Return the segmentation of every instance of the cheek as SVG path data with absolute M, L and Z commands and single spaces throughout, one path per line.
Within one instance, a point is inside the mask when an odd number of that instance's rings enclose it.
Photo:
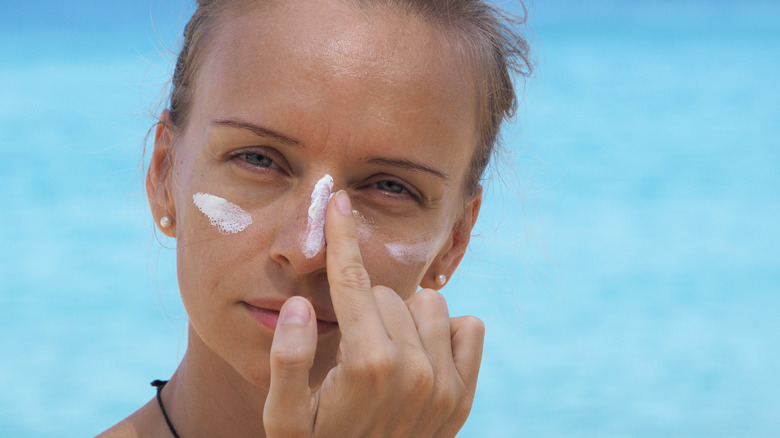
M 187 308 L 204 300 L 214 304 L 218 301 L 231 299 L 230 294 L 222 293 L 222 289 L 233 283 L 240 285 L 240 280 L 257 270 L 258 254 L 257 248 L 267 243 L 267 238 L 261 225 L 261 217 L 254 217 L 237 205 L 223 198 L 200 192 L 193 195 L 183 211 L 177 232 L 177 268 L 181 293 Z M 241 291 L 240 287 L 227 289 Z
M 377 227 L 361 216 L 358 212 L 354 212 L 357 224 L 359 243 L 364 264 L 374 285 L 383 285 L 391 288 L 405 299 L 415 292 L 435 255 L 438 239 L 438 233 L 427 233 L 408 238 L 400 238 L 396 235 L 391 235 Z
M 426 240 L 425 239 L 412 241 L 398 241 L 386 243 L 384 246 L 389 255 L 398 262 L 405 265 L 413 265 L 421 263 L 427 263 L 432 259 L 436 244 L 435 240 Z
M 210 264 L 214 258 L 232 259 L 241 254 L 241 246 L 247 242 L 247 235 L 255 233 L 256 226 L 252 226 L 254 222 L 252 215 L 236 204 L 224 198 L 204 192 L 198 192 L 190 196 L 180 224 L 177 246 L 180 252 L 184 252 L 193 256 L 194 260 L 201 259 L 206 263 Z

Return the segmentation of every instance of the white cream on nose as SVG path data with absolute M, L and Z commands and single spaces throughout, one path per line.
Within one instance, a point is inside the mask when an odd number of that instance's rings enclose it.
M 321 251 L 325 246 L 324 228 L 326 211 L 328 202 L 332 194 L 334 183 L 333 179 L 329 174 L 325 174 L 316 184 L 311 195 L 311 203 L 308 210 L 308 216 L 307 227 L 303 237 L 302 252 L 308 258 L 312 258 Z

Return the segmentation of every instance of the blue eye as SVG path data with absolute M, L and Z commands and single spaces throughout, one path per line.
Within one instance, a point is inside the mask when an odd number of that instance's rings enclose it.
M 393 181 L 383 180 L 376 183 L 376 187 L 380 190 L 395 194 L 401 194 L 408 191 L 406 189 L 403 185 Z
M 241 158 L 249 164 L 254 166 L 268 168 L 275 167 L 275 163 L 271 158 L 266 155 L 252 152 L 249 152 L 241 154 Z
M 379 179 L 385 176 L 379 176 L 375 181 L 370 184 L 371 188 L 379 191 L 384 199 L 392 199 L 397 202 L 400 202 L 405 199 L 410 199 L 419 204 L 423 203 L 422 197 L 416 189 L 402 182 L 399 182 L 394 179 Z

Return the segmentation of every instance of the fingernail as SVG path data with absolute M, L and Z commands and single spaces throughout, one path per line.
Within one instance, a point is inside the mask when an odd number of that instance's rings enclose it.
M 336 205 L 340 213 L 344 215 L 352 215 L 352 211 L 351 204 L 348 194 L 344 190 L 340 190 L 340 191 L 336 193 Z
M 292 298 L 283 306 L 281 315 L 280 316 L 280 323 L 283 325 L 307 325 L 309 322 L 311 317 L 310 312 L 310 308 L 303 298 Z

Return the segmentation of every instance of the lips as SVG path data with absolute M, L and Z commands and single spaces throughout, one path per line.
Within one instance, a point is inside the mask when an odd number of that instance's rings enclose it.
M 263 326 L 271 331 L 275 331 L 279 317 L 281 308 L 284 302 L 252 302 L 252 304 L 245 302 L 241 302 L 253 318 Z M 333 316 L 332 320 L 326 316 L 327 319 L 317 319 L 317 326 L 318 334 L 322 335 L 338 329 L 338 324 Z M 315 307 L 315 314 L 319 315 L 323 314 L 327 315 L 327 313 L 318 311 Z

